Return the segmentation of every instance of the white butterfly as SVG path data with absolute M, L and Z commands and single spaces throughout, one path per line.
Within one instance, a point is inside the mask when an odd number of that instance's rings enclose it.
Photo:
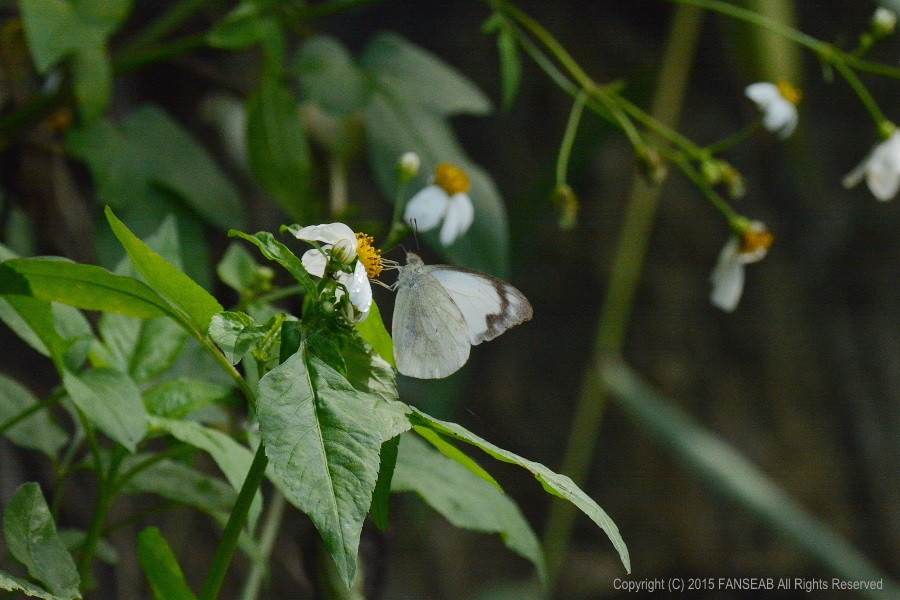
M 533 308 L 523 294 L 511 285 L 497 278 L 460 267 L 445 265 L 426 265 L 418 255 L 408 252 L 406 267 L 399 267 L 400 274 L 395 287 L 397 291 L 392 326 L 395 360 L 400 374 L 423 379 L 445 378 L 460 369 L 468 359 L 471 346 L 496 337 L 513 326 L 533 318 Z

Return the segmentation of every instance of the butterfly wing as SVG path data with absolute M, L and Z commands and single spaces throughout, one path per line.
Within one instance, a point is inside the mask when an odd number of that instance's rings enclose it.
M 399 372 L 405 375 L 422 379 L 433 379 L 446 377 L 455 372 L 465 364 L 470 352 L 470 343 L 465 318 L 450 294 L 439 281 L 420 268 L 406 266 L 401 272 L 398 284 L 392 325 L 395 359 Z
M 437 280 L 450 296 L 464 317 L 469 341 L 473 346 L 495 338 L 508 329 L 532 318 L 533 310 L 529 302 L 521 292 L 511 285 L 497 278 L 464 268 L 446 265 L 427 265 L 420 270 Z

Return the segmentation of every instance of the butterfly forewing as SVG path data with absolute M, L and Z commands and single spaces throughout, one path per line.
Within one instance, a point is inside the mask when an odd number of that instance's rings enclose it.
M 464 316 L 448 291 L 433 277 L 424 272 L 420 266 L 407 266 L 402 269 L 397 289 L 392 327 L 396 363 L 400 373 L 408 376 L 425 379 L 444 378 L 455 372 L 465 364 L 470 352 L 470 342 Z
M 532 318 L 532 307 L 524 295 L 511 285 L 497 278 L 467 269 L 445 265 L 430 265 L 421 269 L 436 279 L 450 295 L 462 313 L 466 323 L 471 344 L 476 345 L 493 339 L 508 329 Z

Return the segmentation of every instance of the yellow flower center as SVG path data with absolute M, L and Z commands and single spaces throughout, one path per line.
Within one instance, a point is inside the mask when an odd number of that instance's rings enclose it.
M 767 229 L 750 227 L 742 231 L 740 252 L 743 254 L 759 254 L 760 258 L 767 253 L 774 241 L 774 236 Z
M 470 181 L 468 176 L 463 170 L 456 166 L 448 163 L 439 163 L 436 168 L 435 184 L 442 188 L 451 196 L 458 193 L 467 193 L 470 189 Z
M 803 95 L 801 91 L 785 80 L 780 80 L 777 84 L 778 89 L 782 96 L 791 103 L 795 105 L 799 104 L 803 97 Z
M 358 241 L 358 250 L 357 248 L 358 257 L 366 269 L 367 275 L 369 278 L 373 279 L 379 276 L 383 269 L 383 260 L 380 254 L 380 250 L 373 247 L 373 238 L 363 233 L 356 233 L 356 237 Z

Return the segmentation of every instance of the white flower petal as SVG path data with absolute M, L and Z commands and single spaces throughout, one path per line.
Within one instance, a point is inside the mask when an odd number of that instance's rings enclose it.
M 768 82 L 759 82 L 748 85 L 745 89 L 745 95 L 756 104 L 760 110 L 765 112 L 771 103 L 777 100 L 784 99 L 779 89 L 775 84 Z
M 352 229 L 344 223 L 337 222 L 334 223 L 310 226 L 305 227 L 296 232 L 295 235 L 298 239 L 305 241 L 314 241 L 332 244 L 336 244 L 341 241 L 357 243 L 356 236 Z
M 327 261 L 326 257 L 317 249 L 312 249 L 305 252 L 301 259 L 302 264 L 309 274 L 322 278 L 325 272 Z
M 763 119 L 763 126 L 769 131 L 774 132 L 780 139 L 785 139 L 791 135 L 795 129 L 798 121 L 798 114 L 796 106 L 783 98 L 779 98 L 771 103 L 766 110 Z
M 471 225 L 474 219 L 474 208 L 470 198 L 466 193 L 458 193 L 450 198 L 448 205 L 444 222 L 440 234 L 440 241 L 444 246 L 448 246 L 465 233 Z
M 885 141 L 876 146 L 870 154 L 850 173 L 843 179 L 843 185 L 848 188 L 857 184 L 865 177 L 869 189 L 877 199 L 884 201 L 892 199 L 900 189 L 900 132 L 896 132 Z
M 733 312 L 736 308 L 742 294 L 744 283 L 744 263 L 741 258 L 740 251 L 740 240 L 736 237 L 732 237 L 725 245 L 720 253 L 717 263 L 711 274 L 712 291 L 710 297 L 711 304 L 727 312 Z
M 338 281 L 346 287 L 349 294 L 349 298 L 358 313 L 356 322 L 361 322 L 367 318 L 373 301 L 373 296 L 371 287 L 365 267 L 360 260 L 352 274 L 343 272 L 338 276 Z
M 866 181 L 869 188 L 873 195 L 880 201 L 887 201 L 892 199 L 900 189 L 900 171 L 888 165 L 881 162 L 871 162 L 866 171 Z
M 874 154 L 874 151 L 869 153 L 854 169 L 843 178 L 842 183 L 845 188 L 851 188 L 859 184 L 865 176 L 870 162 Z
M 447 212 L 449 200 L 447 192 L 437 185 L 428 185 L 411 198 L 405 209 L 404 216 L 404 221 L 411 226 L 421 231 L 428 231 L 436 227 Z

